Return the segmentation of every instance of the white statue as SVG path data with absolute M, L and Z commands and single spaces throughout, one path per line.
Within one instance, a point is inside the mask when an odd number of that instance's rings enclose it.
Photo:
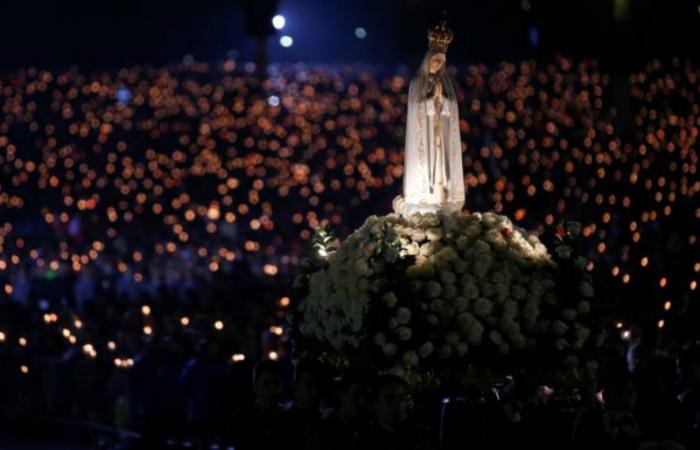
M 446 70 L 446 50 L 454 35 L 443 22 L 428 32 L 429 48 L 416 75 L 411 81 L 409 89 L 405 150 L 403 195 L 394 199 L 394 208 L 396 212 L 408 217 L 416 212 L 458 211 L 462 209 L 465 198 L 457 99 Z

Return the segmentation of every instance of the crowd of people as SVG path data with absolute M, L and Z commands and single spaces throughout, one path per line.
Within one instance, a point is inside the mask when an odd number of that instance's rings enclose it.
M 275 413 L 282 394 L 281 381 L 272 400 L 251 389 L 252 362 L 265 357 L 262 374 L 281 372 L 289 385 L 292 375 L 285 316 L 290 303 L 289 288 L 316 226 L 329 224 L 342 239 L 372 214 L 387 214 L 401 189 L 406 101 L 410 73 L 403 67 L 391 74 L 373 68 L 284 66 L 270 68 L 268 79 L 257 78 L 254 65 L 228 60 L 218 64 L 190 62 L 163 67 L 138 66 L 102 72 L 27 68 L 0 76 L 0 383 L 4 423 L 32 417 L 76 417 L 142 431 L 144 436 L 173 437 L 173 430 L 243 443 L 246 431 L 261 439 L 266 432 L 249 424 L 255 414 L 245 409 L 266 404 L 258 414 Z M 697 138 L 700 127 L 700 66 L 683 60 L 653 61 L 636 73 L 609 75 L 593 60 L 575 61 L 561 57 L 546 65 L 530 60 L 450 68 L 458 94 L 468 211 L 495 210 L 547 240 L 552 228 L 564 216 L 580 222 L 602 312 L 617 325 L 626 348 L 638 337 L 671 362 L 700 337 L 693 323 L 698 316 L 697 287 L 700 270 L 697 233 L 700 216 Z M 364 378 L 335 387 L 316 386 L 330 404 L 347 394 L 356 409 L 380 399 L 385 382 Z M 305 422 L 286 435 L 309 429 L 300 439 L 322 440 L 325 433 L 339 439 L 348 420 L 308 427 L 321 416 L 306 403 L 280 423 Z M 624 394 L 606 403 L 634 410 L 634 376 L 623 370 L 611 383 Z M 684 386 L 666 371 L 652 381 L 668 395 Z M 610 414 L 593 409 L 591 427 L 608 433 Z M 386 426 L 352 441 L 381 443 Z M 634 418 L 617 433 L 633 433 L 642 416 Z M 167 402 L 182 390 L 181 408 Z M 663 438 L 687 439 L 680 428 Z M 268 378 L 256 372 L 254 385 Z

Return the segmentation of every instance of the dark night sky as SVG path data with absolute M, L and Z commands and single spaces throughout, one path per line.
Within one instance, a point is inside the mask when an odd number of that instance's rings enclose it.
M 289 19 L 285 31 L 295 39 L 295 45 L 285 50 L 277 42 L 280 32 L 268 40 L 270 61 L 341 62 L 398 62 L 412 60 L 425 49 L 425 26 L 438 20 L 442 9 L 447 9 L 450 25 L 455 29 L 457 38 L 449 53 L 454 62 L 494 61 L 531 56 L 548 58 L 557 52 L 578 56 L 595 56 L 612 61 L 697 53 L 700 26 L 699 0 L 629 0 L 627 19 L 613 20 L 614 4 L 624 4 L 625 0 L 461 0 L 414 0 L 396 1 L 374 0 L 250 0 L 222 0 L 168 1 L 161 0 L 55 1 L 12 0 L 0 2 L 0 67 L 11 68 L 27 65 L 50 67 L 71 65 L 117 66 L 143 62 L 162 63 L 178 60 L 190 52 L 199 60 L 222 60 L 230 49 L 236 49 L 244 60 L 254 58 L 254 41 L 245 32 L 247 6 L 253 3 L 262 17 L 266 15 L 265 9 L 276 9 Z M 361 41 L 352 34 L 356 25 L 367 28 L 367 38 Z M 536 29 L 540 42 L 535 48 L 528 37 Z

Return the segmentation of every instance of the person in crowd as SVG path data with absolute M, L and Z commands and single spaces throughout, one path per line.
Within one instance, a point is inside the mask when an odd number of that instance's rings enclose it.
M 330 410 L 327 416 L 321 418 L 310 424 L 306 431 L 305 442 L 305 450 L 351 450 L 356 436 L 367 424 L 368 411 L 367 411 L 369 391 L 369 379 L 367 375 L 355 371 L 351 371 L 338 378 L 333 387 L 333 397 L 331 403 L 334 408 Z
M 230 421 L 231 439 L 237 450 L 251 450 L 273 448 L 285 448 L 286 436 L 281 433 L 280 419 L 282 410 L 281 405 L 284 388 L 283 368 L 277 360 L 266 359 L 258 362 L 254 368 L 252 382 L 255 395 L 255 403 L 234 413 Z
M 368 427 L 358 433 L 353 444 L 353 450 L 394 450 L 429 449 L 431 445 L 418 436 L 417 430 L 411 427 L 407 421 L 411 402 L 406 382 L 399 376 L 387 374 L 377 376 L 371 385 L 369 405 L 372 415 L 372 419 Z
M 305 433 L 308 425 L 320 419 L 320 406 L 322 387 L 324 383 L 323 376 L 321 369 L 317 364 L 309 360 L 302 360 L 295 366 L 292 387 L 292 402 L 280 415 L 280 432 L 287 437 L 287 444 L 289 449 L 303 449 Z
M 221 346 L 216 338 L 209 338 L 204 342 L 198 355 L 189 360 L 182 370 L 181 381 L 185 404 L 186 417 L 198 448 L 203 449 L 209 445 L 221 440 L 225 422 L 224 416 L 225 410 L 222 393 L 226 389 L 225 380 L 227 361 L 223 356 Z

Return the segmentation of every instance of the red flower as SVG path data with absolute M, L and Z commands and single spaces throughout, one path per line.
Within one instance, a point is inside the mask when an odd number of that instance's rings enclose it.
M 563 227 L 560 226 L 556 228 L 556 235 L 560 237 L 563 237 L 565 235 L 565 231 Z
M 508 228 L 503 227 L 500 231 L 503 237 L 506 238 L 506 239 L 511 237 L 513 233 L 513 231 Z

